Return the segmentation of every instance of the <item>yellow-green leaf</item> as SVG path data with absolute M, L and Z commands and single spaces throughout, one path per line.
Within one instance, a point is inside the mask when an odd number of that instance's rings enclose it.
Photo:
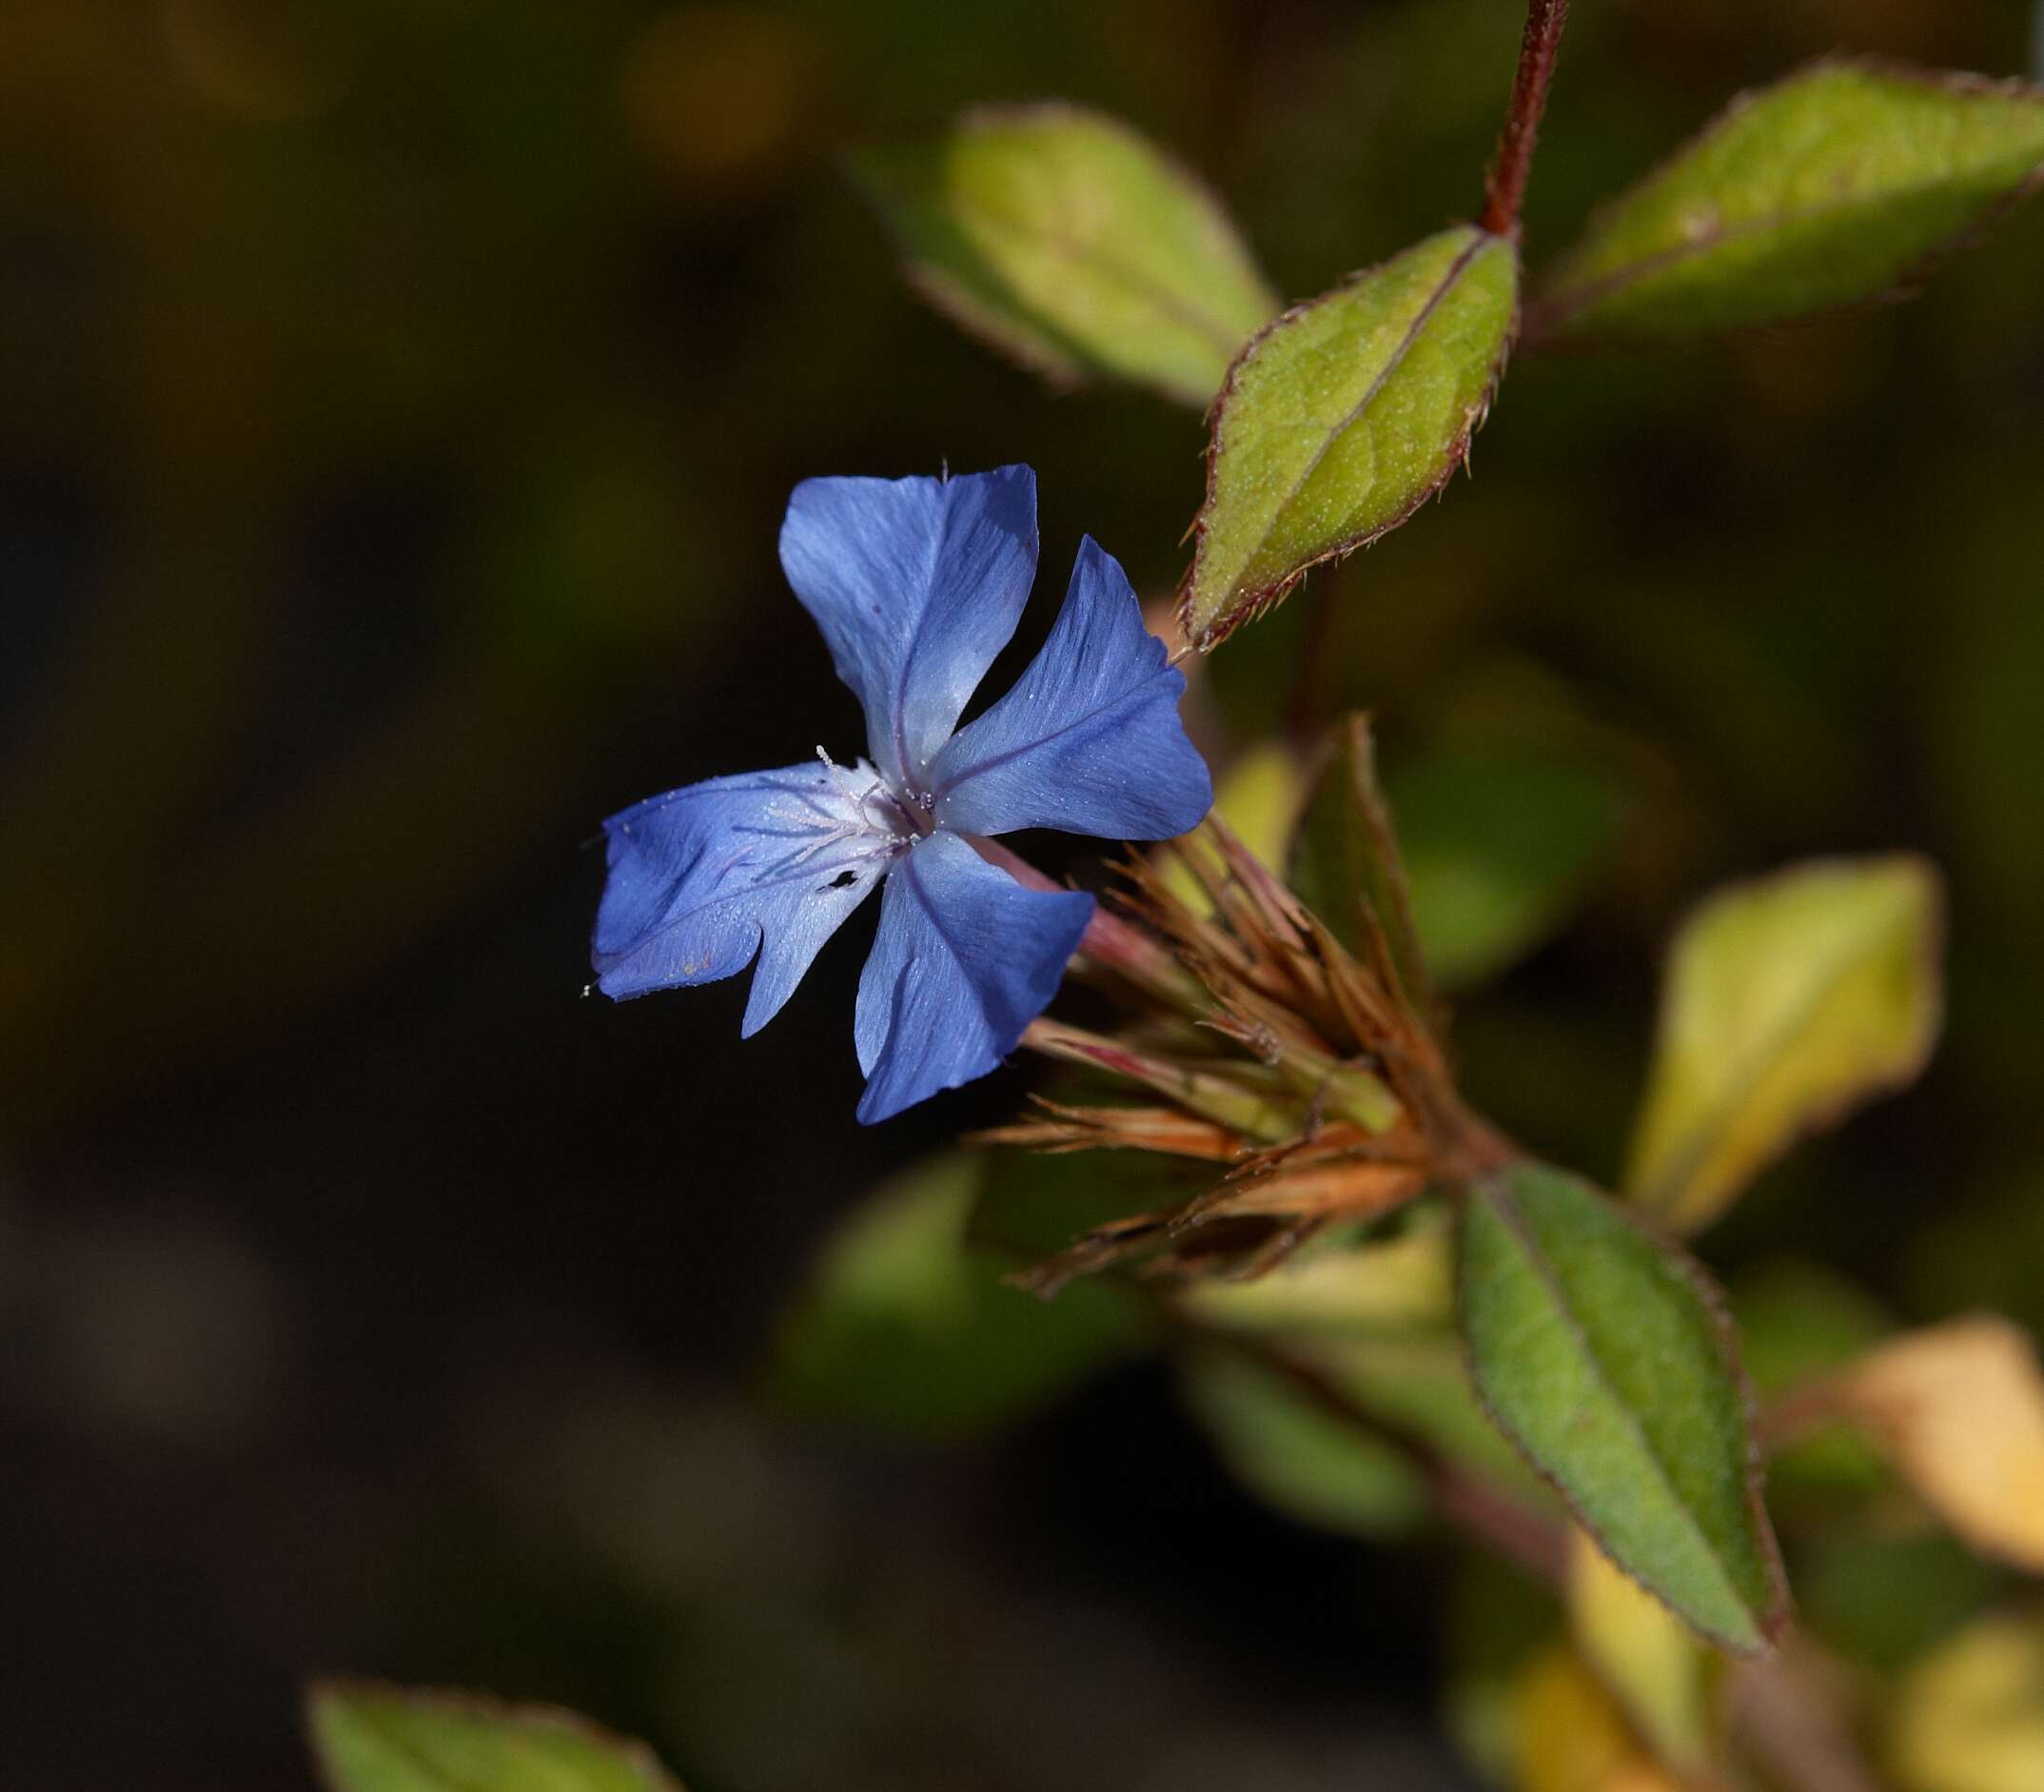
M 618 1738 L 569 1713 L 543 1707 L 504 1704 L 472 1695 L 419 1692 L 369 1684 L 332 1682 L 316 1686 L 308 1698 L 308 1723 L 323 1779 L 331 1792 L 672 1792 L 680 1790 L 643 1744 Z
M 1362 546 L 1402 522 L 1461 465 L 1504 364 L 1517 314 L 1517 249 L 1505 240 L 1462 226 L 1431 237 L 1338 288 L 1284 313 L 1246 348 L 1231 368 L 1216 410 L 1196 555 L 1182 590 L 1180 617 L 1188 638 L 1208 649 L 1282 598 L 1314 563 Z
M 1539 340 L 1653 341 L 1789 319 L 1903 287 L 2001 208 L 2027 194 L 2044 172 L 2044 92 L 2027 86 L 1853 61 L 1821 62 L 1739 101 L 1670 161 L 1610 205 L 1546 281 L 1528 317 L 1529 333 Z
M 1471 1185 L 1464 1197 L 1458 1283 L 1463 1324 L 1475 1386 L 1492 1418 L 1566 1498 L 1574 1514 L 1620 1566 L 1700 1632 L 1737 1652 L 1758 1651 L 1786 1618 L 1786 1590 L 1759 1488 L 1742 1377 L 1720 1299 L 1698 1266 L 1649 1238 L 1633 1220 L 1579 1177 L 1523 1161 Z
M 1900 856 L 1861 860 L 1817 861 L 1715 894 L 1687 919 L 1677 937 L 1666 976 L 1654 1065 L 1632 1152 L 1628 1186 L 1641 1204 L 1685 1231 L 1700 1228 L 1726 1208 L 1755 1173 L 1796 1138 L 1916 1076 L 1933 1044 L 1940 1013 L 1938 882 L 1934 868 L 1916 857 Z
M 1201 406 L 1212 400 L 1240 344 L 1268 321 L 1279 306 L 1222 208 L 1198 182 L 1134 130 L 1110 117 L 1061 103 L 973 109 L 936 142 L 876 148 L 856 158 L 855 171 L 907 255 L 912 278 L 931 300 L 997 348 L 1061 384 L 1098 374 L 1135 381 Z

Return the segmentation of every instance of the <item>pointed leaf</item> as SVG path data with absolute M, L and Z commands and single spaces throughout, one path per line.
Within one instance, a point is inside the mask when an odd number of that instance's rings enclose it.
M 1941 1004 L 1936 953 L 1941 901 L 1936 871 L 1920 858 L 1897 857 L 1855 861 L 1817 861 L 1721 892 L 1706 900 L 1682 926 L 1670 955 L 1654 1066 L 1633 1149 L 1628 1185 L 1641 1203 L 1685 1231 L 1703 1226 L 1729 1205 L 1754 1174 L 1797 1138 L 1918 1073 L 1936 1035 Z
M 1207 649 L 1283 598 L 1312 564 L 1366 544 L 1402 522 L 1461 465 L 1505 359 L 1517 312 L 1518 266 L 1513 245 L 1466 226 L 1433 236 L 1333 291 L 1286 312 L 1251 342 L 1233 364 L 1217 405 L 1196 556 L 1181 592 L 1180 620 L 1189 638 Z
M 540 1706 L 505 1704 L 473 1695 L 413 1691 L 368 1684 L 331 1681 L 313 1687 L 308 1700 L 308 1723 L 323 1780 L 331 1792 L 680 1792 L 642 1743 L 622 1740 L 569 1713 Z
M 855 171 L 909 259 L 912 278 L 931 300 L 989 344 L 1061 384 L 1096 374 L 1136 381 L 1198 405 L 1209 403 L 1241 343 L 1277 311 L 1277 303 L 1219 205 L 1192 177 L 1132 129 L 1111 118 L 1066 104 L 976 108 L 937 142 L 871 150 L 856 160 Z
M 1564 1495 L 1577 1518 L 1622 1567 L 1702 1633 L 1736 1652 L 1758 1651 L 1786 1619 L 1786 1591 L 1759 1489 L 1742 1382 L 1728 1321 L 1700 1267 L 1656 1242 L 1587 1183 L 1544 1166 L 1522 1162 L 1471 1186 L 1464 1202 L 1458 1278 L 1464 1329 L 1476 1387 L 1493 1419 Z
M 853 1419 L 913 1434 L 956 1435 L 1000 1424 L 1051 1398 L 1131 1346 L 1139 1329 L 1122 1291 L 1103 1282 L 1075 1286 L 1049 1306 L 1003 1282 L 1013 1261 L 967 1239 L 967 1224 L 983 1178 L 983 1160 L 958 1151 L 935 1158 L 884 1186 L 850 1214 L 829 1240 L 809 1285 L 786 1316 L 775 1367 L 775 1391 L 788 1404 L 807 1413 Z
M 2044 174 L 2044 92 L 2027 86 L 1853 61 L 1821 62 L 1739 101 L 1670 161 L 1611 204 L 1547 281 L 1528 318 L 1528 333 L 1542 340 L 1645 341 L 1786 320 L 1904 287 L 1998 211 L 2026 195 Z
M 1287 881 L 1346 948 L 1392 982 L 1411 1012 L 1425 1017 L 1431 1010 L 1432 998 L 1390 813 L 1377 779 L 1373 738 L 1367 716 L 1354 713 L 1336 725 L 1291 842 Z

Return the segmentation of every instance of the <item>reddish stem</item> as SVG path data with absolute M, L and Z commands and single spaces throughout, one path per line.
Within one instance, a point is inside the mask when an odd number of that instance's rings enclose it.
M 1481 227 L 1491 235 L 1505 236 L 1516 230 L 1538 132 L 1568 10 L 1568 0 L 1530 0 L 1517 73 L 1497 156 L 1486 182 Z

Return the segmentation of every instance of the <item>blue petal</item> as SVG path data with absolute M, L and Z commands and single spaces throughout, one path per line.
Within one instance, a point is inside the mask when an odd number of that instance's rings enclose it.
M 899 860 L 888 881 L 877 935 L 860 980 L 855 1019 L 857 1060 L 870 1078 L 856 1113 L 861 1123 L 875 1123 L 938 1092 L 984 1075 L 1015 1047 L 1026 1026 L 1048 1005 L 1092 914 L 1094 900 L 1085 894 L 1032 892 L 984 860 L 963 840 L 939 829 Z
M 741 1031 L 749 1038 L 784 1004 L 826 940 L 887 873 L 894 838 L 859 798 L 872 774 L 809 763 L 775 771 L 712 779 L 641 802 L 606 821 L 610 874 L 598 915 L 592 957 L 600 989 L 618 1000 L 663 988 L 705 983 L 733 975 L 759 957 Z
M 874 763 L 904 789 L 926 790 L 927 770 L 992 661 L 1013 633 L 1033 578 L 1036 559 L 1035 476 L 1028 466 L 1013 465 L 982 474 L 938 479 L 827 478 L 804 481 L 791 497 L 780 538 L 781 561 L 790 582 L 826 637 L 837 672 L 863 703 Z
M 946 745 L 935 765 L 936 818 L 953 830 L 989 835 L 1037 826 L 1099 837 L 1136 839 L 1168 838 L 1194 827 L 1209 809 L 1213 796 L 1208 766 L 1184 732 L 1177 707 L 1186 680 L 1168 661 L 1164 643 L 1144 628 L 1139 603 L 1121 566 L 1089 537 L 1082 543 L 1064 606 L 1045 647 L 1012 689 Z

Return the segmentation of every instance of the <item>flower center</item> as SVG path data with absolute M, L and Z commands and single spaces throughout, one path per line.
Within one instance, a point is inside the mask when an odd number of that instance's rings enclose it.
M 882 851 L 894 857 L 934 831 L 934 798 L 932 794 L 900 790 L 863 758 L 853 767 L 840 766 L 819 744 L 816 751 L 853 817 L 852 827 L 887 837 Z

